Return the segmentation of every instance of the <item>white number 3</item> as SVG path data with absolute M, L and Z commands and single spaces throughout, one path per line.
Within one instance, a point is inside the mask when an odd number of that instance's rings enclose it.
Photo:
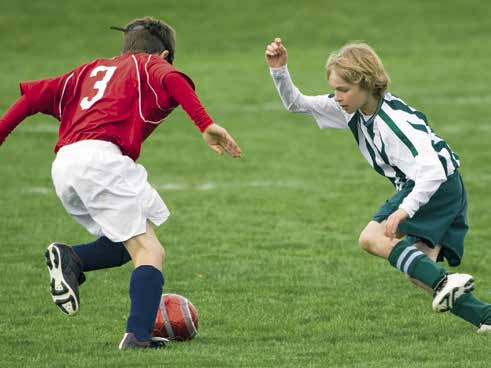
M 90 74 L 90 77 L 94 77 L 100 72 L 105 72 L 104 77 L 100 80 L 96 81 L 93 88 L 98 90 L 97 94 L 93 97 L 90 101 L 88 97 L 84 97 L 81 101 L 80 105 L 82 110 L 86 110 L 90 108 L 93 104 L 102 98 L 108 83 L 112 77 L 117 67 L 97 66 L 99 67 L 94 68 Z

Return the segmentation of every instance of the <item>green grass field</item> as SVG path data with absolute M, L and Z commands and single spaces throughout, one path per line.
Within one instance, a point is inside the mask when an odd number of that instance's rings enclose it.
M 359 250 L 358 235 L 380 204 L 394 192 L 389 182 L 374 172 L 362 157 L 349 131 L 319 130 L 311 118 L 287 113 L 279 100 L 264 61 L 264 46 L 279 34 L 289 50 L 289 66 L 296 84 L 308 95 L 329 92 L 322 69 L 329 53 L 349 40 L 365 40 L 378 51 L 393 81 L 391 91 L 428 115 L 431 126 L 459 153 L 470 202 L 470 227 L 463 264 L 457 269 L 475 275 L 477 296 L 491 302 L 490 241 L 491 205 L 489 155 L 491 132 L 489 117 L 491 52 L 488 48 L 490 3 L 483 1 L 333 1 L 187 0 L 151 1 L 103 0 L 95 2 L 66 1 L 0 1 L 0 24 L 3 72 L 0 76 L 0 115 L 18 97 L 18 81 L 55 76 L 93 58 L 113 56 L 119 52 L 121 35 L 107 28 L 112 25 L 123 25 L 133 18 L 149 15 L 164 19 L 178 30 L 176 66 L 194 79 L 200 97 L 214 119 L 232 133 L 244 151 L 241 161 L 215 155 L 203 142 L 198 131 L 179 108 L 144 145 L 140 162 L 148 169 L 150 182 L 157 188 L 172 212 L 170 220 L 156 231 L 167 250 L 165 291 L 185 295 L 197 306 L 200 318 L 199 336 L 193 342 L 172 344 L 166 351 L 122 352 L 116 349 L 124 331 L 129 306 L 128 287 L 132 266 L 89 273 L 81 291 L 81 311 L 75 318 L 66 318 L 52 305 L 43 254 L 46 246 L 55 240 L 77 245 L 93 238 L 66 214 L 52 188 L 50 170 L 57 133 L 57 121 L 41 115 L 27 119 L 0 148 L 0 234 L 0 367 L 266 367 L 490 367 L 491 336 L 476 335 L 475 328 L 449 314 L 439 315 L 431 311 L 431 298 L 407 282 L 403 276 L 385 262 Z

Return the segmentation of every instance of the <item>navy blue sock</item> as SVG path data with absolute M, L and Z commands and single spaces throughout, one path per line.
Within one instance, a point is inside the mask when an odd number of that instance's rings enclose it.
M 83 265 L 83 272 L 120 266 L 127 263 L 131 258 L 123 243 L 119 242 L 117 243 L 113 242 L 106 237 L 102 237 L 91 243 L 76 245 L 72 247 L 72 248 L 79 257 Z
M 161 272 L 155 267 L 148 265 L 143 265 L 135 269 L 131 276 L 129 291 L 131 302 L 130 314 L 128 318 L 126 332 L 132 332 L 139 341 L 148 341 L 150 340 L 163 290 L 164 278 Z

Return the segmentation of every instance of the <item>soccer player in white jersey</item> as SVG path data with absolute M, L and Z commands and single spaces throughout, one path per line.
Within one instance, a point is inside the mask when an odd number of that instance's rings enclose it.
M 381 206 L 361 233 L 359 239 L 360 246 L 371 254 L 387 259 L 391 265 L 406 274 L 410 280 L 427 291 L 433 292 L 433 310 L 441 312 L 450 311 L 457 316 L 479 327 L 478 332 L 491 332 L 491 305 L 484 303 L 471 294 L 474 284 L 473 276 L 466 274 L 449 274 L 435 262 L 446 259 L 450 266 L 460 265 L 463 254 L 464 238 L 468 230 L 466 193 L 458 168 L 460 164 L 457 156 L 450 148 L 429 126 L 425 115 L 409 106 L 400 99 L 387 92 L 390 80 L 379 58 L 372 48 L 363 43 L 347 44 L 328 58 L 326 68 L 328 82 L 334 93 L 329 95 L 309 96 L 303 95 L 292 82 L 287 66 L 287 51 L 280 39 L 276 39 L 266 47 L 265 56 L 270 68 L 270 73 L 284 105 L 288 111 L 312 115 L 320 128 L 350 129 L 364 157 L 377 172 L 391 181 L 397 191 L 386 203 Z

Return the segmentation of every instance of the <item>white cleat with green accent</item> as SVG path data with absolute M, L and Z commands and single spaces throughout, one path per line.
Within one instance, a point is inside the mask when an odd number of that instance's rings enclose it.
M 477 331 L 477 333 L 481 334 L 482 333 L 491 333 L 491 325 L 483 324 L 482 323 L 480 327 Z
M 474 288 L 474 280 L 472 276 L 468 274 L 462 274 L 457 273 L 453 274 L 450 274 L 446 276 L 435 290 L 432 306 L 433 310 L 439 312 L 445 312 L 453 308 L 455 300 L 456 300 L 465 293 L 470 293 Z

